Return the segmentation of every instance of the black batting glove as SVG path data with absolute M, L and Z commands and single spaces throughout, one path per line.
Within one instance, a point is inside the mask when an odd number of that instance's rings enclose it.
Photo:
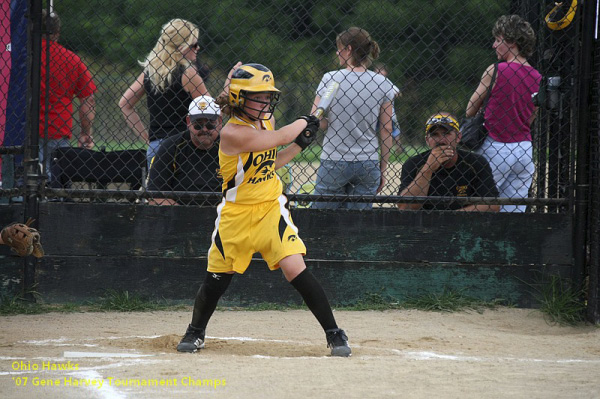
M 313 115 L 304 115 L 300 116 L 296 119 L 302 119 L 306 121 L 307 123 L 307 128 L 312 125 L 316 126 L 317 131 L 318 130 L 320 122 L 319 118 Z
M 320 121 L 318 118 L 313 115 L 304 115 L 297 118 L 302 119 L 307 122 L 307 126 L 296 138 L 294 142 L 301 147 L 302 151 L 306 148 L 316 139 L 316 135 L 319 129 Z

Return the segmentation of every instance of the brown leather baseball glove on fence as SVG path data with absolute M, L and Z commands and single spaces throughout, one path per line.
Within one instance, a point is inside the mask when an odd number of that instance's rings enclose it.
M 0 236 L 4 244 L 10 246 L 13 252 L 20 256 L 27 256 L 32 255 L 40 259 L 45 254 L 41 243 L 41 237 L 38 231 L 30 226 L 34 219 L 29 219 L 25 224 L 21 223 L 13 223 L 3 228 L 0 234 Z

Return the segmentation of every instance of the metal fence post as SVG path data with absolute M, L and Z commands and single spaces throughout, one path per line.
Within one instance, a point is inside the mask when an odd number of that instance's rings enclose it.
M 596 11 L 596 1 L 586 1 L 583 5 L 583 13 L 582 34 L 579 69 L 578 124 L 577 157 L 575 196 L 574 243 L 574 257 L 573 280 L 576 289 L 583 288 L 586 262 L 588 233 L 587 228 L 589 187 L 589 176 L 588 172 L 590 159 L 589 155 L 590 133 L 589 135 L 591 98 L 590 86 L 592 82 L 592 58 Z
M 31 16 L 30 43 L 32 55 L 29 66 L 29 103 L 27 120 L 28 132 L 25 149 L 24 168 L 24 207 L 25 219 L 31 218 L 35 219 L 33 227 L 39 228 L 39 174 L 38 169 L 39 125 L 38 116 L 40 112 L 40 82 L 41 50 L 41 18 L 42 4 L 41 0 L 31 0 Z M 27 256 L 24 261 L 24 278 L 23 282 L 24 298 L 31 301 L 36 301 L 34 296 L 36 260 L 33 256 Z

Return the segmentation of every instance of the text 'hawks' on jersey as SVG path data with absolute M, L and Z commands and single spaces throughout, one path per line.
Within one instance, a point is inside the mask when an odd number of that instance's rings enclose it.
M 257 152 L 242 153 L 232 156 L 225 154 L 219 149 L 219 157 L 220 169 L 223 180 L 223 196 L 227 201 L 242 204 L 255 204 L 277 199 L 282 194 L 282 184 L 278 176 L 275 172 L 275 161 L 277 157 L 277 147 Z M 230 119 L 228 123 L 238 124 L 255 128 L 253 124 L 235 116 Z M 270 121 L 261 121 L 265 130 L 273 130 Z
M 249 184 L 256 184 L 271 179 L 275 177 L 275 170 L 274 166 L 277 155 L 277 149 L 273 148 L 265 152 L 263 152 L 253 155 L 252 165 L 256 168 L 254 174 L 248 181 Z

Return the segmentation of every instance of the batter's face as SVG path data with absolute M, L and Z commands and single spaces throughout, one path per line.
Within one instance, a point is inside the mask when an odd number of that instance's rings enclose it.
M 269 110 L 272 98 L 272 94 L 268 92 L 259 92 L 257 93 L 249 93 L 246 98 L 244 105 L 244 111 L 250 116 L 257 119 L 266 119 L 270 118 Z
M 200 149 L 207 150 L 213 146 L 219 135 L 222 125 L 222 120 L 220 117 L 215 120 L 211 120 L 204 118 L 196 119 L 191 121 L 189 115 L 187 118 L 187 123 L 191 139 L 195 146 Z

